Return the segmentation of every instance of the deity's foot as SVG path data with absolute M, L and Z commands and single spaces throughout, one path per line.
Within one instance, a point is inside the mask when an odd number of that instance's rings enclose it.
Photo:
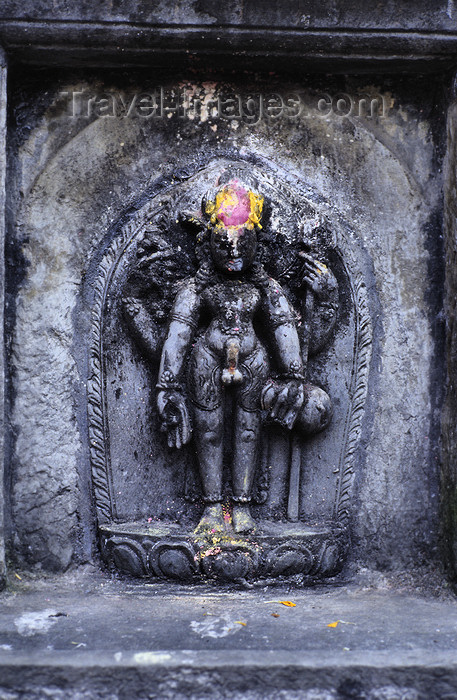
M 222 504 L 217 503 L 210 505 L 206 505 L 200 521 L 194 531 L 194 534 L 198 535 L 219 534 L 223 533 L 225 530 L 225 525 L 224 514 L 222 508 Z
M 253 533 L 256 529 L 256 524 L 250 513 L 249 506 L 246 504 L 236 504 L 233 506 L 232 519 L 233 530 L 237 533 Z

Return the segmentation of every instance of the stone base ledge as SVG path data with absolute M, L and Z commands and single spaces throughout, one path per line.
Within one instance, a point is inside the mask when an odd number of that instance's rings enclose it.
M 381 576 L 382 590 L 362 585 L 361 581 L 344 587 L 320 585 L 313 589 L 287 586 L 246 590 L 238 586 L 223 590 L 212 585 L 191 588 L 169 582 L 158 584 L 135 580 L 113 580 L 99 571 L 91 575 L 78 573 L 38 580 L 12 578 L 9 589 L 0 595 L 0 700 L 50 698 L 54 700 L 184 698 L 217 698 L 335 700 L 339 698 L 361 698 L 373 700 L 429 700 L 435 698 L 457 698 L 457 600 L 443 588 L 440 597 L 390 589 Z
M 105 698 L 112 700 L 171 698 L 245 698 L 249 700 L 280 697 L 309 700 L 332 700 L 338 698 L 366 698 L 372 700 L 428 700 L 457 697 L 457 665 L 454 652 L 426 655 L 400 654 L 394 662 L 392 652 L 356 653 L 350 658 L 341 652 L 324 661 L 321 652 L 307 653 L 305 657 L 299 652 L 270 651 L 254 652 L 247 650 L 222 652 L 170 651 L 155 650 L 124 654 L 81 653 L 76 660 L 71 652 L 60 653 L 49 659 L 40 655 L 35 658 L 18 658 L 0 665 L 0 698 L 7 700 L 52 698 L 78 700 Z
M 347 531 L 341 527 L 326 525 L 310 527 L 302 523 L 265 522 L 258 522 L 258 531 L 250 535 L 220 534 L 197 535 L 192 532 L 180 532 L 179 527 L 173 524 L 156 524 L 124 523 L 99 526 L 99 534 L 102 557 L 106 563 L 134 576 L 185 581 L 212 579 L 225 583 L 248 580 L 254 578 L 271 579 L 280 578 L 284 580 L 300 578 L 301 583 L 311 583 L 320 578 L 332 577 L 341 571 L 348 550 L 349 540 Z

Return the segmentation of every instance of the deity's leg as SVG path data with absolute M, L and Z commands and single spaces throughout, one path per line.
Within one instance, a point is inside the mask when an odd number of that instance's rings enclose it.
M 195 407 L 193 412 L 194 432 L 194 438 L 201 480 L 203 499 L 206 505 L 201 519 L 195 532 L 222 532 L 225 526 L 222 508 L 222 483 L 223 461 L 223 405 L 211 410 L 205 410 Z
M 234 429 L 233 438 L 234 442 L 233 451 L 232 474 L 233 508 L 232 519 L 235 532 L 248 532 L 255 530 L 255 523 L 250 514 L 249 505 L 251 498 L 253 482 L 258 460 L 259 445 L 261 426 L 261 414 L 257 411 L 248 411 L 238 405 L 235 411 Z
M 195 533 L 220 532 L 224 530 L 224 520 L 222 508 L 223 437 L 224 413 L 221 377 L 220 358 L 214 356 L 201 337 L 194 346 L 188 365 L 188 388 L 192 405 L 193 429 L 194 440 L 201 480 L 203 499 L 206 505 L 201 519 Z

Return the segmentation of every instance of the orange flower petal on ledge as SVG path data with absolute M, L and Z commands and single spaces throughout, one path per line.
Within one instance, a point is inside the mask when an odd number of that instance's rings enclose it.
M 287 607 L 296 607 L 296 604 L 294 602 L 290 601 L 279 601 L 279 603 Z

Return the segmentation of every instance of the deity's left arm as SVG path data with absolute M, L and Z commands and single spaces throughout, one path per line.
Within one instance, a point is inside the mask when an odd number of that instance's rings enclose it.
M 263 300 L 263 309 L 267 325 L 269 329 L 276 361 L 280 376 L 286 378 L 303 380 L 303 365 L 300 350 L 300 344 L 296 324 L 296 315 L 280 285 L 270 278 Z
M 304 399 L 303 385 L 304 379 L 304 371 L 296 325 L 296 316 L 281 287 L 274 280 L 270 280 L 266 289 L 263 301 L 263 309 L 269 329 L 278 371 L 278 376 L 267 384 L 262 395 L 263 406 L 268 410 L 270 418 L 277 421 L 289 429 L 292 427 Z

